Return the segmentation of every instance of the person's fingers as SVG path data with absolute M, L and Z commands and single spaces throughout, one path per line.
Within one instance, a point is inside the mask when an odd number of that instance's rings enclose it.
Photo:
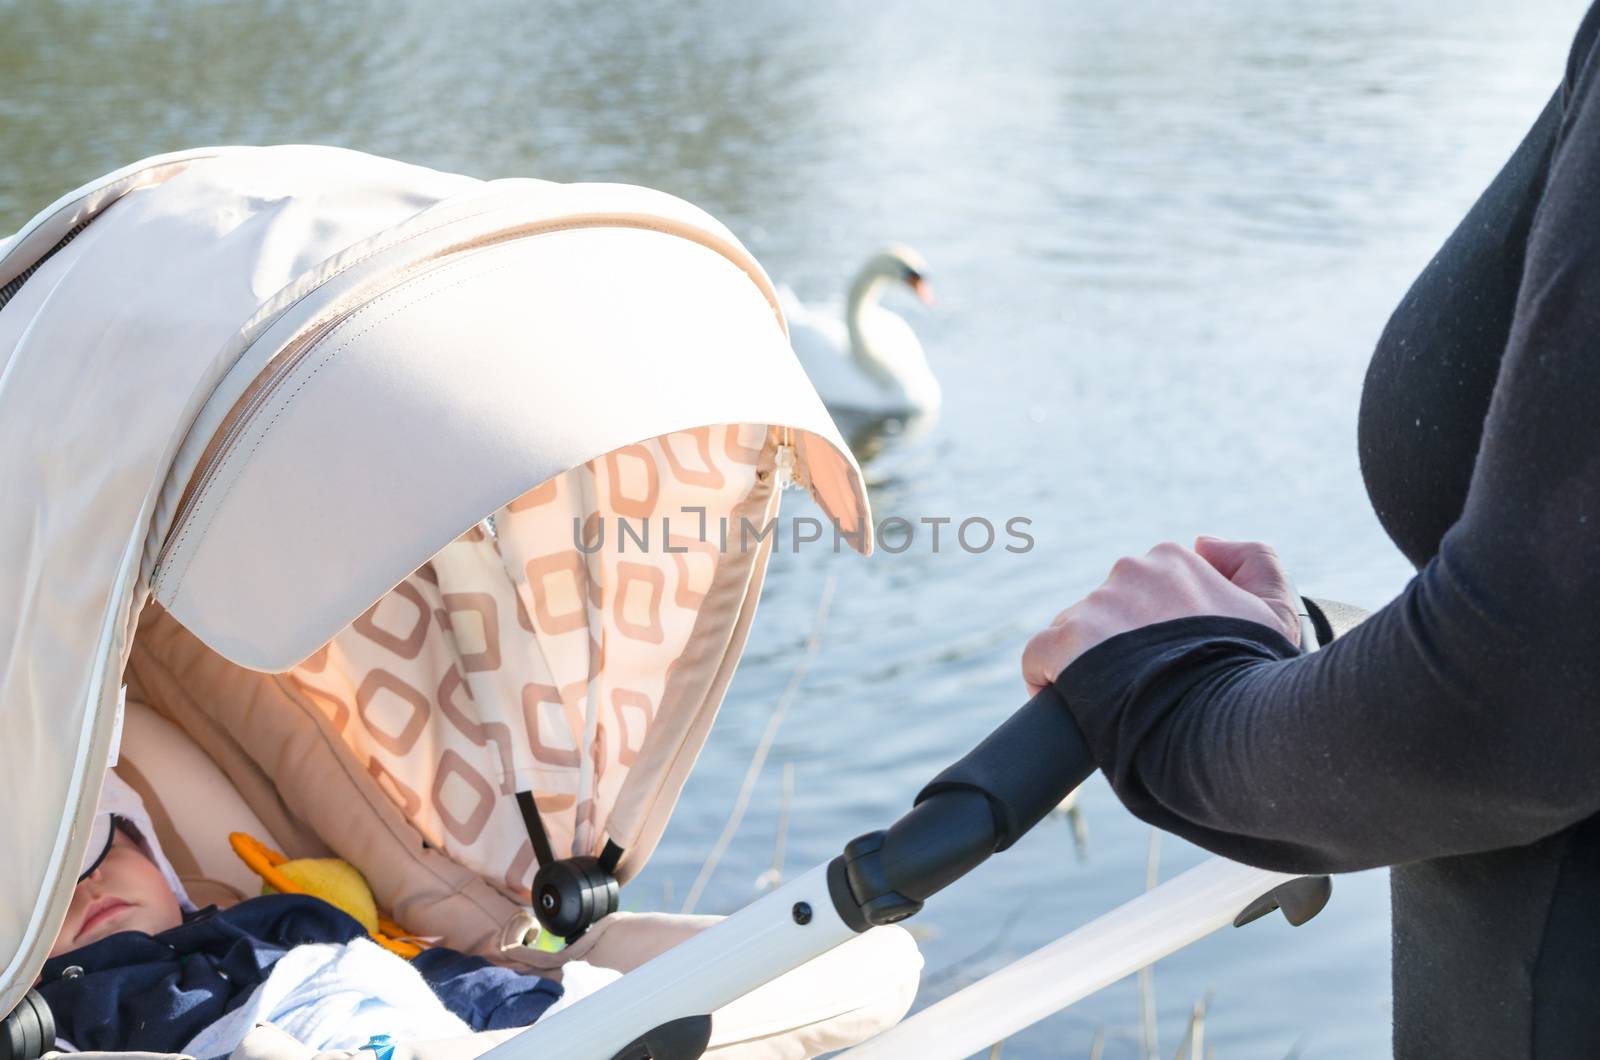
M 1194 551 L 1221 573 L 1225 577 L 1231 580 L 1234 574 L 1249 554 L 1248 550 L 1251 543 L 1227 540 L 1205 535 L 1196 537 Z
M 1231 582 L 1259 596 L 1284 590 L 1287 585 L 1287 579 L 1275 551 L 1269 546 L 1259 542 L 1229 541 L 1206 537 L 1196 539 L 1195 551 Z
M 1023 676 L 1030 695 L 1036 695 L 1082 654 L 1115 635 L 1156 623 L 1192 615 L 1222 615 L 1242 618 L 1280 629 L 1292 642 L 1298 639 L 1297 601 L 1274 551 L 1264 544 L 1200 537 L 1193 550 L 1169 541 L 1157 545 L 1142 557 L 1126 556 L 1116 561 L 1102 585 L 1060 613 L 1028 642 L 1022 657 Z
M 1298 644 L 1298 609 L 1290 581 L 1275 551 L 1268 545 L 1258 542 L 1231 541 L 1202 536 L 1196 540 L 1195 551 L 1233 584 L 1266 602 L 1279 618 L 1286 635 Z

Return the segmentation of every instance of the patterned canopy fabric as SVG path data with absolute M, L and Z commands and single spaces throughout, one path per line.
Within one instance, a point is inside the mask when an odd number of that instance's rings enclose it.
M 647 852 L 636 847 L 646 814 L 657 809 L 664 764 L 682 749 L 716 672 L 690 651 L 698 643 L 725 642 L 763 552 L 736 530 L 725 549 L 718 534 L 698 534 L 700 512 L 709 526 L 759 524 L 769 518 L 775 502 L 762 427 L 729 425 L 679 432 L 617 450 L 545 482 L 451 543 L 289 674 L 431 846 L 526 899 L 536 867 L 535 852 L 512 796 L 532 791 L 555 856 L 600 855 L 607 840 L 623 848 L 630 876 Z

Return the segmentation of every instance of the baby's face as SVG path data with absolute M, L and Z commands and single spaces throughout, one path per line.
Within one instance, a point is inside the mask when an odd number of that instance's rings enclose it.
M 136 842 L 119 827 L 115 831 L 111 847 L 98 867 L 76 887 L 66 919 L 50 953 L 51 958 L 119 932 L 132 931 L 156 934 L 182 924 L 182 914 L 176 897 L 168 886 L 160 870 L 143 852 Z

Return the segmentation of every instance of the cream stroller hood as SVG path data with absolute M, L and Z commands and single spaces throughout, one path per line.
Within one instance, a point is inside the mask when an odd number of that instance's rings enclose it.
M 262 672 L 288 672 L 427 840 L 509 893 L 524 893 L 533 868 L 512 793 L 532 796 L 558 856 L 612 852 L 624 880 L 647 858 L 701 744 L 743 643 L 773 538 L 741 539 L 740 519 L 760 526 L 774 514 L 783 478 L 803 483 L 855 548 L 870 548 L 870 521 L 858 470 L 789 348 L 769 280 L 731 234 L 704 213 L 667 195 L 627 186 L 476 180 L 320 146 L 208 149 L 148 159 L 66 196 L 1 245 L 0 253 L 0 705 L 0 769 L 9 791 L 0 827 L 0 1014 L 9 1011 L 32 982 L 62 919 L 119 722 L 119 680 L 147 599 L 225 660 Z

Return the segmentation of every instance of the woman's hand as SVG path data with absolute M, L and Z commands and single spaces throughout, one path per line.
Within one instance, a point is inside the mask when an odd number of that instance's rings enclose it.
M 1159 544 L 1144 557 L 1119 559 L 1101 586 L 1057 616 L 1052 623 L 1029 641 L 1022 656 L 1023 671 L 1030 695 L 1036 694 L 1081 654 L 1117 634 L 1173 619 L 1210 615 L 1234 617 L 1265 624 L 1298 645 L 1300 639 L 1299 602 L 1274 550 L 1262 543 L 1229 541 L 1201 536 L 1192 550 L 1174 543 Z

